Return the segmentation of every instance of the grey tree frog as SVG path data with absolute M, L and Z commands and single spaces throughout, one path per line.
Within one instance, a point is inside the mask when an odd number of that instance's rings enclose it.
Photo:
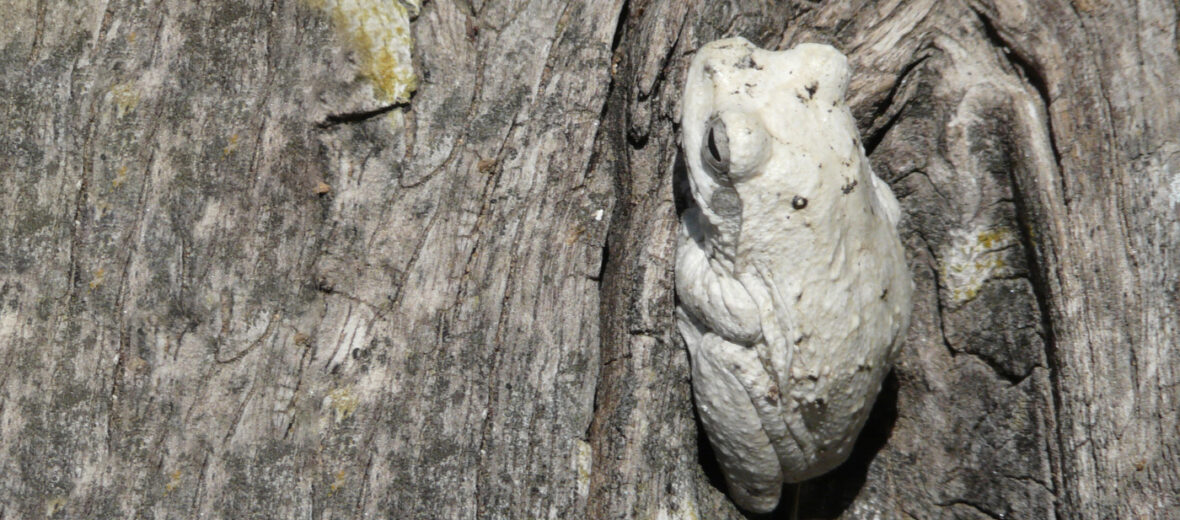
M 846 57 L 829 45 L 801 44 L 787 51 L 766 51 L 739 37 L 705 44 L 693 58 L 682 95 L 681 142 L 694 206 L 682 214 L 676 262 L 677 324 L 690 353 L 693 390 L 700 417 L 721 466 L 732 499 L 743 509 L 761 513 L 775 509 L 784 483 L 798 482 L 830 471 L 846 459 L 866 419 L 907 330 L 911 311 L 912 282 L 897 228 L 901 208 L 888 185 L 872 173 L 845 97 L 850 71 Z

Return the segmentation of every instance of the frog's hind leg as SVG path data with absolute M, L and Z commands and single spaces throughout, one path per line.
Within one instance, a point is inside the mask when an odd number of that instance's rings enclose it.
M 685 335 L 692 359 L 692 383 L 698 409 L 705 429 L 716 454 L 732 498 L 741 508 L 754 512 L 769 512 L 778 505 L 784 479 L 772 436 L 768 434 L 763 422 L 768 410 L 760 410 L 757 405 L 760 400 L 752 397 L 751 392 L 768 385 L 773 386 L 754 349 L 729 342 L 714 334 L 705 332 L 695 338 Z

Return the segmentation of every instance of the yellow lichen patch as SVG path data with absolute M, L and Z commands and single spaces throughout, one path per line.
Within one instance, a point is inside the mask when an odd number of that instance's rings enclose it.
M 1073 4 L 1078 10 L 1087 14 L 1093 13 L 1096 9 L 1095 4 L 1101 5 L 1103 3 L 1099 0 L 1073 0 Z
M 112 181 L 112 186 L 115 188 L 121 187 L 119 186 L 126 181 L 127 177 L 127 166 L 121 166 L 118 170 L 116 176 Z
M 329 489 L 329 495 L 333 494 L 343 487 L 346 482 L 345 481 L 346 472 L 343 470 L 339 470 L 335 475 L 334 481 L 330 484 Z
M 92 290 L 96 289 L 102 285 L 104 281 L 105 275 L 105 269 L 99 267 L 93 274 L 91 281 L 89 283 L 89 288 Z
M 588 496 L 589 493 L 593 462 L 592 457 L 592 446 L 588 442 L 578 439 L 574 440 L 574 454 L 573 458 L 575 467 L 576 474 L 577 492 L 582 496 Z
M 170 475 L 170 479 L 165 485 L 165 495 L 170 493 L 179 487 L 180 483 L 181 471 L 179 470 L 174 470 Z
M 223 149 L 223 156 L 227 156 L 235 151 L 238 147 L 239 135 L 236 133 L 230 136 L 228 140 L 227 144 Z
M 568 233 L 566 241 L 565 240 L 566 245 L 573 245 L 586 231 L 585 226 L 579 224 L 575 227 Z
M 409 24 L 411 16 L 416 16 L 420 8 L 420 0 L 307 0 L 310 5 L 321 9 L 330 16 L 337 31 L 347 38 L 358 56 L 362 73 L 374 83 L 379 99 L 394 103 L 406 103 L 416 88 L 418 81 L 413 69 L 412 58 L 413 42 Z
M 139 101 L 140 95 L 132 82 L 124 82 L 111 87 L 109 92 L 116 108 L 116 118 L 122 118 L 125 114 L 134 110 Z
M 1015 244 L 1016 238 L 1012 230 L 1005 227 L 967 232 L 961 231 L 953 232 L 951 242 L 944 250 L 939 268 L 940 275 L 953 303 L 963 304 L 976 298 L 984 282 L 998 275 L 1002 275 L 1008 267 L 1003 250 Z
M 46 516 L 51 517 L 64 508 L 66 504 L 66 498 L 63 496 L 54 496 L 46 500 L 45 506 Z
M 495 159 L 481 159 L 477 164 L 477 168 L 480 173 L 485 174 L 489 174 L 494 173 L 496 167 L 499 162 Z
M 95 216 L 96 220 L 100 220 L 111 210 L 111 205 L 108 201 L 99 199 L 95 204 L 96 210 Z
M 329 392 L 327 399 L 335 414 L 335 421 L 338 423 L 352 415 L 356 410 L 359 404 L 359 397 L 355 395 L 349 387 L 342 387 Z
M 136 355 L 132 355 L 128 361 L 128 367 L 134 372 L 138 373 L 142 372 L 146 372 L 149 367 L 148 361 L 141 357 Z

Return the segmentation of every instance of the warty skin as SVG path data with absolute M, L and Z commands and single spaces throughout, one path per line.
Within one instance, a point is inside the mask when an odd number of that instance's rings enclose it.
M 683 213 L 676 260 L 677 324 L 690 352 L 693 388 L 698 410 L 734 501 L 745 510 L 767 513 L 778 504 L 783 483 L 798 482 L 827 472 L 846 460 L 874 402 L 910 322 L 912 283 L 897 230 L 900 208 L 888 185 L 872 173 L 845 98 L 850 73 L 846 58 L 831 46 L 805 43 L 787 51 L 763 51 L 740 37 L 708 43 L 694 55 L 682 97 L 681 140 L 694 206 Z

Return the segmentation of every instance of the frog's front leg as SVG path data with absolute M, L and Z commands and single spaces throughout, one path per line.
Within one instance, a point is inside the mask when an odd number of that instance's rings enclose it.
M 700 210 L 694 207 L 686 211 L 682 217 L 678 241 L 676 265 L 676 287 L 680 305 L 709 331 L 716 333 L 729 340 L 747 345 L 756 342 L 761 335 L 760 318 L 761 311 L 747 290 L 726 265 L 707 249 L 707 239 L 703 229 L 705 225 Z

